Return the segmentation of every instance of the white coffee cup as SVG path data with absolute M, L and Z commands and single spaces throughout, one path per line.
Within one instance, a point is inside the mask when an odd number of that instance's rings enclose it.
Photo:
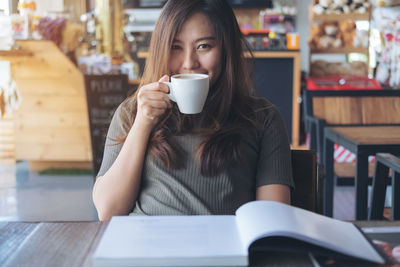
M 180 112 L 186 114 L 196 114 L 201 112 L 207 97 L 209 89 L 209 76 L 205 74 L 176 74 L 171 77 L 171 82 L 163 82 L 169 86 L 170 92 L 168 95 L 171 100 L 177 103 Z

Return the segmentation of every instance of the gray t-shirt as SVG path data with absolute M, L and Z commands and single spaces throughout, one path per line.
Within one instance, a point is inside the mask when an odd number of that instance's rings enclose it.
M 256 189 L 260 186 L 271 184 L 281 184 L 293 187 L 290 147 L 284 123 L 278 110 L 266 100 L 260 99 L 262 105 L 268 107 L 262 111 L 257 112 L 257 119 L 263 127 L 250 132 L 245 137 L 240 148 L 241 158 L 240 163 L 229 167 L 219 175 L 211 177 L 201 176 L 199 169 L 199 165 L 195 157 L 198 145 L 202 142 L 202 137 L 198 135 L 183 135 L 174 137 L 184 150 L 187 156 L 184 160 L 185 168 L 181 169 L 167 169 L 161 161 L 153 156 L 146 155 L 142 173 L 140 189 L 136 204 L 131 215 L 174 215 L 207 214 L 233 214 L 239 206 L 255 199 Z M 125 137 L 131 128 L 133 102 L 129 100 L 121 104 L 116 111 L 113 118 L 108 131 L 102 164 L 98 176 L 102 176 L 111 167 L 123 145 L 113 140 Z

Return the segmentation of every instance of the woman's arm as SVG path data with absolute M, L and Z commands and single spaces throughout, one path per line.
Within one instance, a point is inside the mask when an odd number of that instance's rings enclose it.
M 108 171 L 104 175 L 97 178 L 93 191 L 93 200 L 100 220 L 109 220 L 112 216 L 121 215 L 126 215 L 131 211 L 136 200 L 138 191 L 140 184 L 140 178 L 150 131 L 145 129 L 141 129 L 135 122 L 130 131 L 118 156 Z
M 290 190 L 289 186 L 278 184 L 270 184 L 272 185 L 267 185 L 258 187 L 256 193 L 256 200 L 270 200 L 279 202 L 291 205 Z
M 265 118 L 263 136 L 261 142 L 261 147 L 259 155 L 257 167 L 256 192 L 256 200 L 271 200 L 289 204 L 291 204 L 291 189 L 294 185 L 292 177 L 291 150 L 290 149 L 289 140 L 282 117 L 275 106 L 270 106 Z
M 150 135 L 152 130 L 160 118 L 171 105 L 167 96 L 168 90 L 168 86 L 159 82 L 167 80 L 169 76 L 165 76 L 157 83 L 150 84 L 140 88 L 137 101 L 138 109 L 135 120 L 116 159 L 104 175 L 97 178 L 92 193 L 94 203 L 100 220 L 109 220 L 113 216 L 129 214 L 135 204 L 137 198 L 140 185 L 141 175 L 145 156 Z

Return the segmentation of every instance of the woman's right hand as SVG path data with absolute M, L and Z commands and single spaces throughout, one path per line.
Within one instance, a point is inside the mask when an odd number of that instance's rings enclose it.
M 166 110 L 172 107 L 172 105 L 168 96 L 169 91 L 169 87 L 162 82 L 169 82 L 169 75 L 164 75 L 158 82 L 147 84 L 140 88 L 137 97 L 137 112 L 135 122 L 140 124 L 145 127 L 149 127 L 153 129 L 155 125 L 159 122 L 160 118 L 165 114 Z

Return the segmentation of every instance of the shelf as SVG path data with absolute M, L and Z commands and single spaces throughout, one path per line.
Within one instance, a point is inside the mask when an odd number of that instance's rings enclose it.
M 294 58 L 299 56 L 300 54 L 299 50 L 278 51 L 276 51 L 272 50 L 270 51 L 253 51 L 253 54 L 254 58 Z M 249 58 L 251 57 L 249 52 L 244 52 L 244 54 L 245 58 Z
M 356 53 L 369 54 L 369 48 L 358 48 L 350 47 L 347 47 L 343 48 L 339 48 L 321 49 L 313 49 L 309 52 L 312 54 L 343 54 Z
M 325 14 L 319 15 L 314 13 L 312 9 L 312 6 L 309 7 L 310 21 L 328 22 L 326 21 L 335 21 L 354 20 L 352 21 L 361 20 L 365 20 L 369 21 L 370 19 L 370 9 L 369 11 L 368 9 L 366 13 L 358 13 L 338 14 Z

